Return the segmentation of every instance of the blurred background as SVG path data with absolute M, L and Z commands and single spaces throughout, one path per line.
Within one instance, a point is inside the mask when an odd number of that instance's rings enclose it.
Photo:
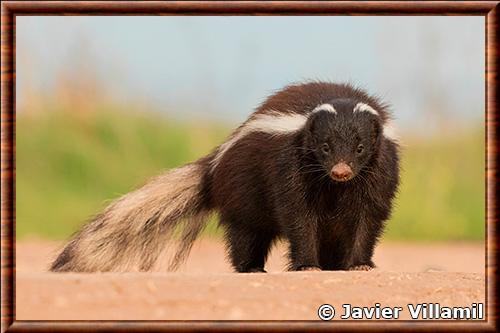
M 17 118 L 16 141 L 16 230 L 18 239 L 36 237 L 57 240 L 66 238 L 110 200 L 133 189 L 163 170 L 184 164 L 207 153 L 224 139 L 266 96 L 290 83 L 313 79 L 351 82 L 390 102 L 403 143 L 402 181 L 394 212 L 384 237 L 389 240 L 442 241 L 484 241 L 485 225 L 485 150 L 484 17 L 474 17 L 124 17 L 40 17 L 18 16 L 16 20 L 16 96 Z M 207 232 L 217 236 L 220 232 L 211 226 Z

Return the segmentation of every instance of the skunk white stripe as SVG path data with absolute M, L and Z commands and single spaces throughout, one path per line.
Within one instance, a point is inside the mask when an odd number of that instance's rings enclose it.
M 294 113 L 284 114 L 277 111 L 270 111 L 265 114 L 259 114 L 249 120 L 241 127 L 234 134 L 231 138 L 220 146 L 215 156 L 211 162 L 211 168 L 213 171 L 219 163 L 223 155 L 240 139 L 253 132 L 261 132 L 278 135 L 291 133 L 297 131 L 303 127 L 308 119 L 306 115 L 298 114 Z M 388 139 L 395 142 L 399 140 L 392 122 L 387 122 L 383 128 L 383 135 Z M 380 114 L 368 105 L 363 103 L 358 103 L 354 109 L 354 112 L 368 112 L 378 115 Z M 326 111 L 336 113 L 336 111 L 331 104 L 321 104 L 311 112 Z
M 368 104 L 362 103 L 357 103 L 353 110 L 354 114 L 356 112 L 368 112 L 373 114 L 377 116 L 379 116 L 379 113 L 370 106 Z
M 212 170 L 215 168 L 224 154 L 228 150 L 239 140 L 250 133 L 255 132 L 260 132 L 269 133 L 275 135 L 285 134 L 297 131 L 298 130 L 303 127 L 307 120 L 306 116 L 299 114 L 283 114 L 272 110 L 269 114 L 259 114 L 257 115 L 242 126 L 233 136 L 233 137 L 221 145 L 215 157 L 211 162 Z
M 384 123 L 383 129 L 383 133 L 384 137 L 396 143 L 400 141 L 399 136 L 397 132 L 397 130 L 392 121 L 388 120 L 387 121 L 385 125 Z
M 307 121 L 307 117 L 301 114 L 284 114 L 277 112 L 273 112 L 269 114 L 261 114 L 252 119 L 243 127 L 241 132 L 245 132 L 244 134 L 255 131 L 271 133 L 278 133 L 276 134 L 292 132 L 299 130 Z
M 312 110 L 313 114 L 314 112 L 323 111 L 331 112 L 336 114 L 337 112 L 333 106 L 330 104 L 326 103 L 318 106 L 314 109 Z

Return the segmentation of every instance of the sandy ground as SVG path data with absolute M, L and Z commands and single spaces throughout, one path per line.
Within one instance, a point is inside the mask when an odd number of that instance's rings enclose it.
M 370 272 L 283 272 L 285 248 L 282 244 L 272 252 L 267 268 L 269 274 L 234 274 L 226 262 L 223 247 L 219 241 L 205 239 L 196 243 L 188 261 L 178 273 L 161 272 L 161 266 L 154 273 L 135 273 L 63 274 L 47 273 L 47 266 L 62 244 L 36 240 L 17 242 L 16 257 L 16 320 L 112 320 L 318 320 L 318 307 L 323 304 L 331 304 L 337 310 L 336 321 L 344 313 L 343 304 L 355 306 L 372 306 L 379 302 L 381 306 L 402 307 L 399 319 L 411 319 L 407 304 L 428 303 L 438 303 L 442 306 L 469 306 L 473 303 L 485 303 L 484 244 L 419 244 L 383 243 L 377 248 L 375 258 L 378 268 Z

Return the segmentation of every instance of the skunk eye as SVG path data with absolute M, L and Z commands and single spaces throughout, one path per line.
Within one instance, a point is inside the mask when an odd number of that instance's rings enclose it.
M 324 143 L 321 147 L 321 151 L 326 154 L 328 154 L 330 152 L 330 148 L 328 144 L 326 143 Z
M 356 150 L 358 154 L 361 154 L 364 150 L 364 146 L 361 144 L 360 143 L 357 147 L 357 150 Z

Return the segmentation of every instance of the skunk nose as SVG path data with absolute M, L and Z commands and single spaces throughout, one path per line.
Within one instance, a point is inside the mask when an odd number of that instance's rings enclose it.
M 331 177 L 336 180 L 343 181 L 347 180 L 351 178 L 353 174 L 352 169 L 345 162 L 342 162 L 338 163 L 332 168 L 331 173 Z

